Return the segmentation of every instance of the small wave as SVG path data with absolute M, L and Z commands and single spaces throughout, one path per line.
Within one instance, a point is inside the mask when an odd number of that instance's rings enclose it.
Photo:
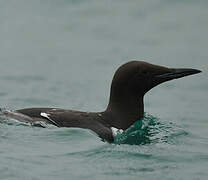
M 187 135 L 187 132 L 186 132 L 175 124 L 166 122 L 161 122 L 161 120 L 160 119 L 149 114 L 145 113 L 143 119 L 136 122 L 130 127 L 125 131 L 121 133 L 119 133 L 115 136 L 114 141 L 115 144 L 124 144 L 137 145 L 141 145 L 155 143 L 174 143 L 174 139 L 179 136 L 183 135 Z

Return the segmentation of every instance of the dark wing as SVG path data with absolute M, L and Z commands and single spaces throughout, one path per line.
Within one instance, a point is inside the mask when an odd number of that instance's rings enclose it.
M 51 123 L 60 127 L 80 127 L 82 128 L 88 125 L 90 123 L 86 120 L 88 120 L 92 119 L 92 116 L 89 116 L 89 113 L 82 112 L 69 110 L 54 108 L 29 108 L 27 109 L 22 109 L 15 111 L 17 112 L 25 115 L 30 117 L 31 118 L 38 118 L 39 120 L 42 119 L 43 121 L 48 120 L 50 124 Z
M 23 109 L 17 110 L 15 111 L 21 113 L 30 117 L 43 118 L 41 115 L 42 111 L 43 112 L 47 113 L 49 111 L 53 109 L 54 108 L 26 108 L 28 109 Z
M 107 127 L 100 122 L 99 119 L 100 118 L 97 113 L 90 113 L 77 111 L 61 109 L 53 108 L 31 108 L 27 109 L 22 109 L 15 111 L 30 117 L 35 120 L 42 121 L 50 123 L 59 127 L 75 127 L 89 129 L 95 132 L 100 137 L 110 142 L 114 141 L 113 140 L 113 136 L 110 127 Z
M 97 114 L 99 113 L 91 113 L 76 111 L 68 110 L 64 110 L 59 109 L 55 110 L 50 110 L 46 112 L 48 113 L 47 115 L 50 120 L 52 120 L 60 126 L 58 127 L 76 127 L 80 128 L 89 129 L 96 133 L 99 137 L 108 141 L 109 142 L 113 142 L 114 139 L 113 136 L 111 128 L 105 125 L 99 120 L 100 118 L 101 117 Z
M 33 123 L 37 121 L 42 121 L 55 125 L 59 127 L 59 125 L 55 122 L 57 121 L 54 121 L 47 116 L 48 115 L 49 115 L 51 111 L 53 112 L 58 111 L 62 112 L 67 110 L 60 109 L 50 108 L 29 108 L 25 109 L 22 109 L 14 111 L 21 114 L 22 114 L 31 118 L 33 122 Z

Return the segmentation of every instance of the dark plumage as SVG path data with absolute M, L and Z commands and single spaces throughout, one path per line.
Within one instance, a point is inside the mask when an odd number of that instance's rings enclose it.
M 11 116 L 23 121 L 29 122 L 33 124 L 38 121 L 43 121 L 55 125 L 59 127 L 76 127 L 90 129 L 96 133 L 102 138 L 110 142 L 114 141 L 113 134 L 111 128 L 112 127 L 125 130 L 135 122 L 141 119 L 144 113 L 144 109 L 143 98 L 146 92 L 161 83 L 174 79 L 194 74 L 201 72 L 201 71 L 194 69 L 174 69 L 156 65 L 151 64 L 141 61 L 131 61 L 121 66 L 116 72 L 113 78 L 111 89 L 110 98 L 109 103 L 105 111 L 96 113 L 92 112 L 84 112 L 54 108 L 35 108 L 23 109 L 17 110 L 13 112 L 6 112 L 7 116 Z

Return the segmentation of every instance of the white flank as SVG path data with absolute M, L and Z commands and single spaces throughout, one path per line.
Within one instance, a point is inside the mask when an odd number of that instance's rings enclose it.
M 114 127 L 111 127 L 112 132 L 114 137 L 119 133 L 123 133 L 123 130 L 122 129 L 118 129 Z

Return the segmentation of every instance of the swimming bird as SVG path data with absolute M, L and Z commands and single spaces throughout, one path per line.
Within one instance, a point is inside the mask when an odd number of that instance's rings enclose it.
M 130 61 L 130 62 L 123 64 L 115 73 L 112 81 L 110 93 L 110 97 L 108 105 L 105 111 L 99 112 L 84 112 L 65 109 L 55 108 L 31 108 L 21 109 L 13 111 L 4 111 L 4 114 L 10 117 L 17 119 L 21 121 L 28 122 L 35 125 L 37 121 L 38 122 L 43 122 L 47 123 L 52 124 L 58 127 L 76 127 L 80 128 L 89 129 L 93 131 L 101 138 L 109 142 L 113 142 L 114 138 L 114 130 L 117 129 L 125 130 L 129 127 L 135 122 L 142 119 L 144 112 L 144 104 L 143 100 L 146 93 L 154 87 L 164 82 L 183 77 L 199 73 L 201 72 L 200 70 L 183 68 L 178 69 L 155 65 L 142 61 Z

